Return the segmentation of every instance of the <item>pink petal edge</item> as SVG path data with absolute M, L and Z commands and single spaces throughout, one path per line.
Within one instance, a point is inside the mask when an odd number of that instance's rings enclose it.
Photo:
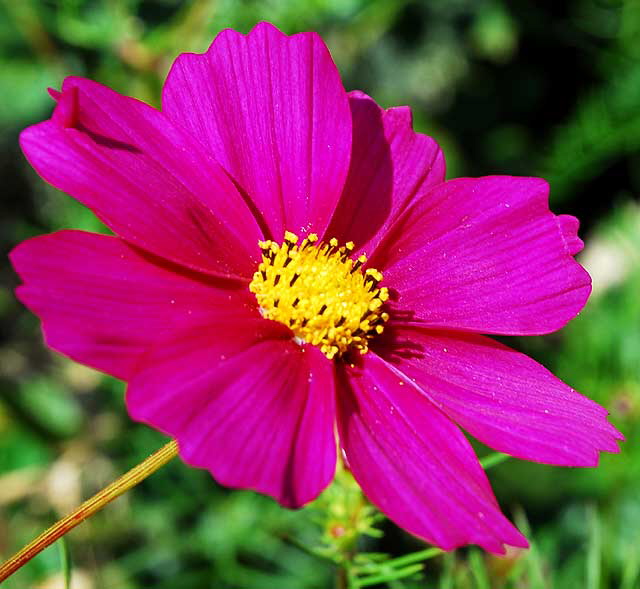
M 163 89 L 163 112 L 177 125 L 181 125 L 200 141 L 241 187 L 254 205 L 253 211 L 270 237 L 280 241 L 285 230 L 301 233 L 313 231 L 323 235 L 341 193 L 348 170 L 351 142 L 351 119 L 347 97 L 337 69 L 322 39 L 316 33 L 301 33 L 288 37 L 268 23 L 260 23 L 246 36 L 229 29 L 221 32 L 205 54 L 183 54 L 174 63 Z
M 51 119 L 25 129 L 20 136 L 20 142 L 27 159 L 44 180 L 74 197 L 87 206 L 118 235 L 143 249 L 190 268 L 221 276 L 250 278 L 258 261 L 257 243 L 262 234 L 245 202 L 225 173 L 198 142 L 168 120 L 162 113 L 139 101 L 119 94 L 104 86 L 89 80 L 71 77 L 66 79 Z
M 336 454 L 333 424 L 335 420 L 333 366 L 316 348 L 299 346 L 290 340 L 290 333 L 285 326 L 260 319 L 257 325 L 228 323 L 196 329 L 158 347 L 146 357 L 139 371 L 130 382 L 127 392 L 127 406 L 132 417 L 178 439 L 181 457 L 191 466 L 208 469 L 219 483 L 233 488 L 250 489 L 272 496 L 285 506 L 295 509 L 314 499 L 329 484 L 335 472 Z
M 353 139 L 350 169 L 342 196 L 337 206 L 326 237 L 336 237 L 341 242 L 353 241 L 356 245 L 356 251 L 372 252 L 399 214 L 424 194 L 432 186 L 443 182 L 445 178 L 445 164 L 443 152 L 432 138 L 413 131 L 411 110 L 407 107 L 396 107 L 385 110 L 379 107 L 372 98 L 359 91 L 349 92 L 349 100 L 353 121 Z
M 488 446 L 521 459 L 563 466 L 596 467 L 601 452 L 619 452 L 617 441 L 624 437 L 607 421 L 607 410 L 572 389 L 532 359 L 489 338 L 474 334 L 426 330 L 413 327 L 390 326 L 385 345 L 378 346 L 375 350 L 414 382 L 428 399 L 473 436 Z
M 446 550 L 473 543 L 495 553 L 505 553 L 504 545 L 527 547 L 527 541 L 501 513 L 485 475 L 465 437 L 455 425 L 420 392 L 410 380 L 371 352 L 363 357 L 360 368 L 346 370 L 340 375 L 338 401 L 338 423 L 341 443 L 350 469 L 367 497 L 400 527 Z
M 591 291 L 590 275 L 571 257 L 578 245 L 577 222 L 571 217 L 553 215 L 548 208 L 548 183 L 538 178 L 495 176 L 474 179 L 466 178 L 451 180 L 437 186 L 406 212 L 392 228 L 371 258 L 370 264 L 384 272 L 384 284 L 398 293 L 393 306 L 400 312 L 412 311 L 404 321 L 434 328 L 508 335 L 532 335 L 548 333 L 561 328 L 582 309 Z
M 77 361 L 125 380 L 131 376 L 137 363 L 148 347 L 174 332 L 219 316 L 259 316 L 255 303 L 240 283 L 220 282 L 163 265 L 163 260 L 150 257 L 118 238 L 73 230 L 67 230 L 26 240 L 10 253 L 11 262 L 24 283 L 16 289 L 18 298 L 42 320 L 45 338 L 49 346 Z

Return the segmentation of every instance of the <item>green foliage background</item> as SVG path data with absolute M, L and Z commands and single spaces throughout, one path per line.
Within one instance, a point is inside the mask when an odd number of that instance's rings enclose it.
M 258 20 L 269 20 L 287 32 L 318 30 L 329 45 L 348 89 L 361 88 L 385 106 L 408 104 L 413 107 L 416 129 L 434 136 L 445 149 L 450 176 L 500 174 L 544 175 L 552 184 L 552 209 L 580 216 L 586 247 L 580 259 L 594 276 L 594 295 L 584 312 L 558 335 L 509 342 L 535 357 L 574 387 L 606 406 L 627 438 L 620 456 L 603 456 L 599 469 L 562 469 L 509 460 L 489 471 L 500 502 L 532 540 L 532 549 L 501 560 L 471 548 L 440 556 L 421 552 L 425 547 L 387 522 L 379 522 L 380 538 L 364 535 L 358 543 L 361 586 L 374 586 L 387 560 L 419 552 L 415 560 L 398 561 L 407 573 L 403 579 L 379 584 L 393 588 L 584 587 L 591 589 L 640 587 L 640 203 L 640 1 L 580 0 L 541 3 L 533 0 L 315 0 L 299 1 L 173 0 L 0 0 L 0 168 L 2 172 L 0 235 L 4 261 L 11 246 L 28 237 L 65 227 L 102 230 L 90 213 L 37 178 L 18 151 L 17 136 L 22 127 L 48 117 L 52 106 L 45 87 L 59 87 L 65 75 L 84 75 L 157 105 L 162 81 L 174 57 L 182 51 L 204 51 L 218 30 L 229 27 L 247 32 Z M 52 546 L 6 583 L 7 589 L 65 586 L 63 568 L 71 572 L 71 586 L 83 589 L 151 587 L 272 589 L 329 588 L 341 577 L 317 549 L 326 535 L 326 510 L 332 496 L 301 512 L 288 512 L 263 496 L 220 488 L 207 474 L 174 462 L 68 536 L 70 563 Z M 5 262 L 0 273 L 0 556 L 6 557 L 71 508 L 164 443 L 161 435 L 128 420 L 123 403 L 123 385 L 50 353 L 42 344 L 37 320 L 17 304 L 11 292 L 18 280 Z

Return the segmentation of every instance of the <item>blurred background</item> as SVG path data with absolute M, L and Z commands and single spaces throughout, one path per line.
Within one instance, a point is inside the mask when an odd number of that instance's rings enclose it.
M 86 76 L 158 106 L 161 84 L 174 57 L 182 51 L 204 51 L 219 30 L 229 27 L 246 32 L 259 20 L 269 20 L 288 33 L 317 30 L 329 46 L 347 89 L 362 89 L 384 106 L 407 104 L 413 108 L 416 129 L 434 136 L 446 152 L 449 176 L 504 174 L 538 175 L 550 180 L 553 212 L 578 215 L 586 248 L 579 258 L 592 274 L 595 292 L 583 313 L 561 332 L 547 337 L 508 340 L 509 344 L 526 351 L 574 387 L 607 407 L 627 439 L 620 456 L 603 455 L 599 469 L 562 469 L 509 460 L 488 472 L 503 509 L 532 539 L 532 550 L 498 559 L 471 548 L 427 560 L 423 571 L 385 585 L 393 588 L 640 588 L 640 202 L 640 1 L 572 0 L 561 2 L 486 0 L 244 0 L 178 2 L 170 0 L 0 0 L 0 168 L 2 176 L 0 231 L 2 254 L 0 303 L 0 557 L 5 558 L 69 510 L 164 443 L 163 436 L 128 419 L 123 402 L 124 385 L 67 360 L 43 347 L 38 321 L 15 301 L 12 291 L 17 282 L 5 254 L 24 238 L 66 227 L 103 231 L 90 212 L 38 179 L 20 153 L 16 139 L 21 128 L 48 117 L 53 107 L 46 86 L 58 88 L 66 74 Z M 222 489 L 206 474 L 175 461 L 69 535 L 65 545 L 51 547 L 6 583 L 7 589 L 64 587 L 69 571 L 73 589 L 184 588 L 301 589 L 333 587 L 336 572 L 331 563 L 304 549 L 321 543 L 325 529 L 320 508 L 288 512 L 266 497 Z M 398 557 L 425 547 L 387 522 L 378 523 L 384 537 L 361 539 L 359 550 Z

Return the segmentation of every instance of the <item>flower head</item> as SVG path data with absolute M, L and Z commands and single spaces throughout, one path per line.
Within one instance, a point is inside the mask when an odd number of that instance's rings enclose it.
M 374 268 L 362 269 L 367 259 L 363 253 L 355 260 L 350 257 L 354 249 L 353 241 L 339 248 L 337 239 L 333 238 L 327 243 L 318 243 L 318 236 L 312 232 L 298 245 L 298 237 L 290 232 L 285 232 L 284 243 L 280 246 L 271 241 L 260 243 L 264 258 L 248 288 L 255 294 L 263 316 L 289 326 L 299 344 L 308 343 L 318 347 L 330 360 L 355 349 L 364 355 L 368 350 L 368 341 L 384 331 L 384 326 L 390 315 L 382 309 L 389 297 L 388 288 L 378 286 L 383 276 Z
M 66 78 L 51 119 L 24 130 L 20 141 L 27 158 L 45 180 L 81 201 L 114 231 L 113 237 L 67 230 L 29 240 L 12 251 L 11 260 L 24 281 L 17 296 L 42 319 L 47 344 L 71 358 L 127 381 L 127 405 L 131 416 L 176 438 L 186 463 L 208 469 L 221 484 L 264 492 L 293 508 L 314 499 L 333 477 L 336 463 L 336 431 L 346 463 L 370 500 L 406 530 L 446 549 L 472 542 L 499 553 L 507 545 L 526 546 L 526 539 L 502 516 L 484 473 L 458 425 L 489 446 L 521 458 L 558 465 L 594 466 L 600 451 L 616 452 L 620 434 L 607 422 L 605 410 L 567 386 L 535 362 L 481 334 L 530 335 L 555 331 L 581 311 L 590 291 L 590 278 L 572 256 L 582 248 L 574 218 L 549 212 L 547 184 L 541 179 L 499 176 L 445 181 L 444 156 L 433 139 L 412 131 L 410 110 L 404 107 L 383 110 L 363 92 L 346 93 L 325 44 L 312 32 L 287 37 L 264 22 L 247 35 L 224 30 L 203 55 L 185 54 L 177 59 L 165 83 L 161 111 L 86 79 Z

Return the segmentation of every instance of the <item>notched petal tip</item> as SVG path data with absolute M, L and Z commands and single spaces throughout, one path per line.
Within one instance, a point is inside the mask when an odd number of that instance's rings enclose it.
M 579 238 L 578 233 L 580 223 L 578 219 L 570 215 L 559 215 L 555 217 L 567 251 L 572 256 L 580 252 L 584 246 L 584 242 Z
M 207 49 L 202 52 L 187 52 L 181 53 L 172 65 L 171 69 L 173 69 L 179 61 L 185 58 L 200 58 L 208 54 L 216 51 L 218 43 L 227 42 L 232 44 L 241 42 L 245 43 L 256 37 L 262 37 L 266 35 L 274 35 L 278 41 L 290 41 L 295 39 L 308 38 L 322 46 L 330 56 L 330 52 L 323 39 L 317 32 L 311 31 L 298 32 L 291 34 L 287 34 L 271 23 L 267 21 L 260 21 L 246 33 L 241 32 L 231 28 L 222 29 L 215 37 Z M 170 72 L 167 79 L 171 76 L 171 70 Z
M 78 87 L 74 86 L 65 88 L 63 84 L 63 92 L 57 92 L 57 97 L 52 94 L 50 89 L 49 92 L 57 103 L 51 118 L 52 122 L 64 128 L 72 128 L 78 125 L 79 119 Z
M 66 80 L 61 91 L 48 87 L 47 92 L 56 103 L 50 119 L 30 126 L 21 131 L 19 138 L 19 144 L 28 161 L 36 167 L 31 160 L 30 152 L 33 145 L 41 142 L 51 128 L 58 128 L 62 129 L 73 128 L 77 126 L 79 122 L 79 108 L 78 89 L 74 87 L 65 88 Z M 50 127 L 52 123 L 55 127 Z
M 260 21 L 245 35 L 231 29 L 226 29 L 221 32 L 222 33 L 229 31 L 245 37 L 259 36 L 263 34 L 273 34 L 280 38 L 280 40 L 309 37 L 318 42 L 326 48 L 324 41 L 318 33 L 314 31 L 309 31 L 297 32 L 292 34 L 288 34 L 281 30 L 273 24 L 267 21 Z
M 599 443 L 594 446 L 593 456 L 591 461 L 568 466 L 572 466 L 586 468 L 595 468 L 599 466 L 603 453 L 614 454 L 619 454 L 621 450 L 620 444 L 626 441 L 625 437 L 607 418 L 608 411 L 603 417 L 606 425 L 602 427 L 602 435 L 600 436 Z
M 61 96 L 62 92 L 53 88 L 49 87 L 48 86 L 47 91 L 48 93 L 53 100 L 57 102 Z

